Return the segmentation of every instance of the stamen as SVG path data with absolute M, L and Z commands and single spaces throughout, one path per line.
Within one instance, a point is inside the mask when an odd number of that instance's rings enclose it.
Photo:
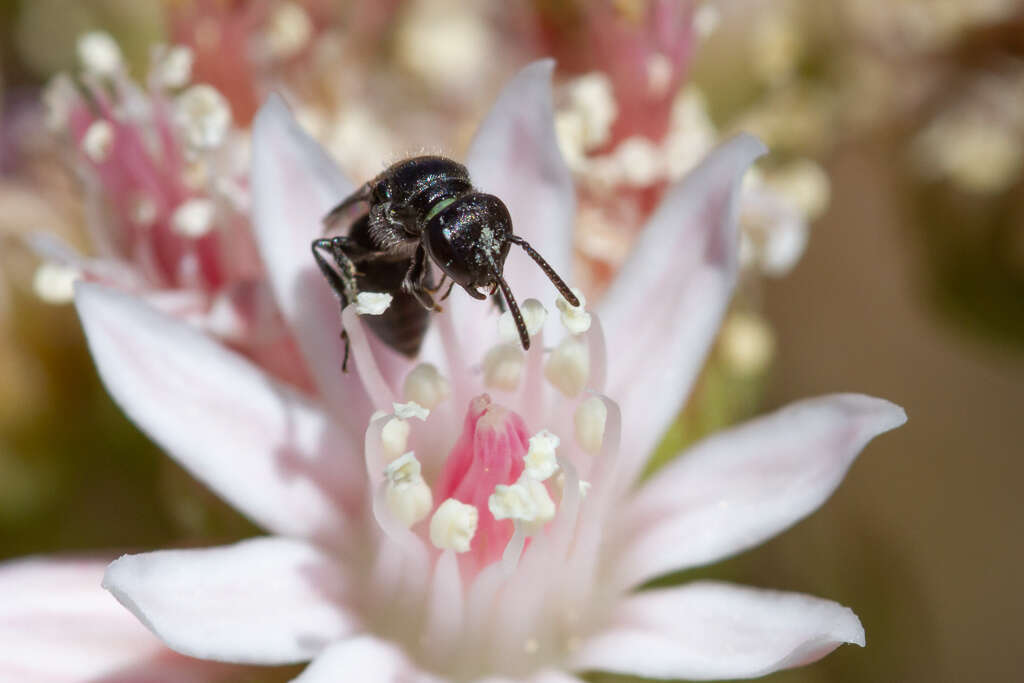
M 574 336 L 566 336 L 551 353 L 544 367 L 545 377 L 560 391 L 567 397 L 574 397 L 580 393 L 586 384 L 589 374 L 589 353 L 587 345 Z
M 74 284 L 81 276 L 81 272 L 73 266 L 52 262 L 44 262 L 35 271 L 32 284 L 33 290 L 40 299 L 51 304 L 65 304 L 71 302 L 74 298 Z
M 111 77 L 123 69 L 123 58 L 119 47 L 115 40 L 107 33 L 99 31 L 95 31 L 80 36 L 77 41 L 77 54 L 84 70 L 87 74 L 103 77 Z
M 393 418 L 388 421 L 381 430 L 381 443 L 386 461 L 392 464 L 406 452 L 411 427 L 407 421 L 397 418 Z
M 407 419 L 414 418 L 425 421 L 429 415 L 430 411 L 414 401 L 410 401 L 406 403 L 400 403 L 394 402 L 393 407 L 395 416 L 401 419 Z
M 97 164 L 106 161 L 109 157 L 114 143 L 114 129 L 110 122 L 104 119 L 99 119 L 92 123 L 86 131 L 81 141 L 81 147 L 87 158 Z
M 393 461 L 385 470 L 385 476 L 387 481 L 386 496 L 387 505 L 393 516 L 408 528 L 425 518 L 429 513 L 433 505 L 433 497 L 430 489 L 422 477 L 420 464 L 411 451 Z
M 356 312 L 361 315 L 381 315 L 387 310 L 391 303 L 393 298 L 391 294 L 382 292 L 358 292 L 356 299 Z
M 555 505 L 545 485 L 524 472 L 514 485 L 498 485 L 488 500 L 488 508 L 496 520 L 511 519 L 522 524 L 525 535 L 533 535 L 540 531 L 547 522 L 554 518 L 556 510 Z
M 287 2 L 278 6 L 269 19 L 266 37 L 267 48 L 272 56 L 278 59 L 287 59 L 297 54 L 308 44 L 313 32 L 313 25 L 311 19 L 302 6 L 293 2 Z
M 510 392 L 516 389 L 520 381 L 525 363 L 525 356 L 518 344 L 507 343 L 498 345 L 490 349 L 483 358 L 484 384 L 488 387 Z
M 190 81 L 194 59 L 194 52 L 186 45 L 176 45 L 158 51 L 155 56 L 151 76 L 155 85 L 162 88 L 172 89 L 182 87 Z
M 566 329 L 572 334 L 581 334 L 589 329 L 591 324 L 591 315 L 584 310 L 586 301 L 582 291 L 575 287 L 570 290 L 579 299 L 579 306 L 574 306 L 561 295 L 556 298 L 556 306 L 561 313 L 561 320 Z
M 536 299 L 531 298 L 524 301 L 520 308 L 521 314 L 529 334 L 532 338 L 542 329 L 546 320 L 548 313 L 544 306 Z M 512 313 L 507 311 L 498 318 L 498 333 L 502 342 L 512 344 L 518 344 L 519 340 L 518 331 Z
M 176 113 L 178 122 L 184 132 L 187 143 L 194 148 L 201 150 L 215 149 L 223 143 L 231 127 L 232 115 L 228 101 L 217 89 L 207 84 L 198 84 L 190 87 L 176 98 Z
M 406 377 L 403 386 L 403 396 L 408 401 L 415 402 L 431 411 L 451 394 L 451 390 L 449 383 L 440 373 L 437 367 L 430 363 L 420 363 L 413 368 Z
M 556 456 L 556 450 L 560 444 L 560 440 L 558 436 L 545 429 L 530 437 L 528 450 L 524 460 L 526 474 L 538 481 L 545 481 L 557 470 L 558 466 Z
M 577 408 L 574 417 L 576 439 L 582 450 L 592 455 L 599 453 L 603 442 L 607 413 L 607 409 L 604 401 L 597 397 L 591 397 L 581 402 Z
M 468 551 L 477 529 L 478 519 L 478 513 L 476 507 L 459 501 L 453 498 L 448 498 L 438 508 L 431 520 L 430 527 L 430 538 L 435 547 L 444 550 L 453 550 L 457 553 L 463 553 Z
M 216 210 L 214 203 L 210 199 L 193 198 L 184 202 L 176 209 L 171 218 L 171 224 L 174 231 L 185 237 L 196 239 L 202 237 L 208 233 L 212 227 Z

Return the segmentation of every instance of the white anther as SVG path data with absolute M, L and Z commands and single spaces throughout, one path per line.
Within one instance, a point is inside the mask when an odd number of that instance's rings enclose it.
M 739 375 L 748 376 L 758 375 L 766 369 L 774 355 L 775 341 L 771 329 L 762 319 L 751 313 L 737 312 L 730 315 L 723 326 L 721 334 L 721 352 L 728 365 Z
M 359 292 L 356 297 L 356 312 L 360 315 L 381 315 L 387 310 L 391 303 L 393 298 L 391 294 L 384 292 Z
M 607 416 L 607 407 L 603 400 L 597 397 L 591 397 L 581 402 L 577 408 L 574 416 L 576 440 L 580 447 L 587 453 L 596 454 L 600 451 L 603 441 Z
M 110 77 L 123 69 L 123 59 L 122 54 L 115 40 L 107 32 L 95 31 L 80 36 L 77 41 L 77 54 L 83 68 L 86 73 L 102 77 Z
M 133 200 L 129 209 L 129 215 L 132 222 L 136 225 L 142 227 L 149 227 L 154 223 L 157 217 L 157 207 L 154 201 L 146 195 L 140 195 Z
M 433 516 L 430 523 L 430 539 L 434 546 L 443 550 L 453 550 L 458 553 L 463 553 L 470 549 L 471 542 L 476 532 L 478 521 L 478 511 L 474 506 L 463 503 L 453 498 L 448 498 L 438 507 Z
M 269 19 L 269 24 L 266 36 L 267 46 L 272 56 L 279 59 L 286 59 L 295 55 L 307 45 L 313 32 L 313 25 L 307 12 L 299 5 L 293 2 L 287 2 L 278 6 Z
M 436 366 L 430 363 L 420 363 L 412 369 L 406 377 L 403 386 L 403 396 L 407 401 L 411 401 L 432 410 L 450 395 L 450 386 L 448 382 L 441 374 Z
M 59 131 L 64 129 L 67 125 L 71 109 L 78 96 L 76 89 L 70 77 L 65 73 L 59 73 L 47 83 L 42 93 L 41 99 L 45 107 L 47 128 L 52 131 Z
M 81 147 L 87 158 L 95 163 L 102 163 L 108 159 L 114 143 L 114 129 L 110 122 L 105 119 L 98 119 L 92 123 L 86 131 L 81 141 Z
M 194 53 L 190 47 L 183 45 L 176 45 L 168 48 L 164 47 L 158 51 L 155 57 L 152 73 L 155 83 L 160 87 L 173 89 L 182 87 L 188 83 L 191 77 L 194 60 Z
M 566 396 L 571 398 L 579 394 L 586 384 L 589 374 L 589 351 L 587 345 L 575 336 L 566 336 L 551 353 L 545 364 L 544 373 L 549 382 Z
M 524 472 L 514 485 L 496 485 L 494 493 L 488 498 L 488 507 L 495 519 L 512 519 L 522 523 L 524 532 L 530 536 L 540 531 L 544 524 L 554 518 L 556 507 L 545 485 Z
M 560 444 L 559 436 L 545 429 L 530 437 L 528 450 L 524 458 L 525 472 L 532 478 L 538 481 L 546 481 L 558 468 L 556 457 L 556 451 Z
M 212 149 L 220 146 L 226 137 L 232 122 L 232 113 L 227 99 L 215 88 L 207 84 L 198 84 L 190 87 L 177 97 L 176 102 L 177 119 L 184 132 L 187 143 L 196 149 Z
M 520 307 L 521 314 L 529 336 L 533 337 L 542 329 L 546 320 L 548 313 L 544 306 L 536 299 L 531 298 L 523 301 Z M 498 327 L 499 337 L 503 343 L 518 344 L 520 340 L 518 330 L 511 312 L 507 311 L 498 318 Z
M 62 264 L 50 262 L 44 262 L 35 271 L 32 284 L 33 290 L 40 299 L 51 304 L 65 304 L 71 302 L 74 297 L 74 283 L 82 274 L 74 267 Z
M 420 464 L 412 452 L 408 452 L 390 464 L 384 471 L 387 482 L 386 493 L 386 502 L 390 511 L 400 522 L 409 527 L 425 518 L 429 513 L 433 503 L 431 490 L 422 477 Z
M 171 217 L 171 225 L 175 232 L 185 237 L 194 238 L 199 238 L 207 234 L 212 227 L 216 209 L 215 205 L 211 200 L 202 198 L 192 198 L 180 204 Z
M 585 311 L 586 300 L 581 290 L 575 287 L 570 289 L 579 301 L 579 306 L 572 306 L 565 298 L 560 295 L 556 298 L 556 306 L 561 313 L 561 319 L 562 323 L 569 332 L 573 334 L 581 334 L 589 329 L 591 324 L 591 315 Z
M 381 444 L 384 451 L 385 461 L 390 462 L 395 461 L 406 451 L 408 444 L 408 439 L 411 429 L 409 423 L 403 420 L 396 418 L 392 418 L 386 422 L 381 431 Z
M 517 387 L 521 378 L 525 361 L 525 356 L 518 344 L 507 343 L 495 346 L 486 353 L 483 359 L 484 382 L 485 386 L 506 391 L 514 391 Z
M 649 92 L 657 96 L 662 96 L 666 94 L 671 84 L 673 73 L 673 65 L 670 59 L 660 52 L 655 52 L 648 57 L 645 64 L 647 79 L 647 84 Z
M 719 25 L 721 17 L 720 9 L 716 5 L 712 3 L 705 2 L 700 5 L 694 13 L 693 24 L 697 35 L 701 38 L 706 38 L 712 34 Z
M 599 72 L 592 72 L 576 79 L 569 85 L 569 94 L 572 110 L 579 112 L 582 117 L 583 129 L 583 140 L 585 149 L 593 149 L 602 145 L 609 140 L 612 125 L 618 113 L 611 80 L 606 74 Z
M 393 408 L 395 416 L 401 419 L 407 419 L 414 418 L 425 421 L 429 415 L 430 410 L 413 401 L 405 403 L 393 402 Z

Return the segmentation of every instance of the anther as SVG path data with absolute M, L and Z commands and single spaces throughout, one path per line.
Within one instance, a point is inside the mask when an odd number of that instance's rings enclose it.
M 597 397 L 590 397 L 580 403 L 575 412 L 574 419 L 576 440 L 580 447 L 587 453 L 596 454 L 600 451 L 603 441 L 607 416 L 607 408 L 603 400 Z
M 412 369 L 406 377 L 403 386 L 403 397 L 408 401 L 414 402 L 430 410 L 434 408 L 450 395 L 450 386 L 448 382 L 440 373 L 435 365 L 428 363 L 420 363 Z
M 506 391 L 514 391 L 518 385 L 522 374 L 525 361 L 524 354 L 517 344 L 511 343 L 497 345 L 489 350 L 485 355 L 482 362 L 485 386 Z
M 430 411 L 414 401 L 410 401 L 406 403 L 393 403 L 393 408 L 395 416 L 401 419 L 407 419 L 414 418 L 425 421 L 429 415 Z
M 387 480 L 386 502 L 393 516 L 408 528 L 426 517 L 429 513 L 433 503 L 431 490 L 422 477 L 420 464 L 412 452 L 408 452 L 388 465 L 384 472 Z
M 176 102 L 177 118 L 184 131 L 188 144 L 196 149 L 207 150 L 219 147 L 226 137 L 232 122 L 232 116 L 230 106 L 226 98 L 212 86 L 205 84 L 198 84 L 190 87 L 177 97 Z
M 114 143 L 114 129 L 110 122 L 104 119 L 99 119 L 92 123 L 86 131 L 81 142 L 81 147 L 88 159 L 95 163 L 102 163 L 108 159 Z
M 77 54 L 85 72 L 92 75 L 103 77 L 113 76 L 123 68 L 123 58 L 119 47 L 116 42 L 108 33 L 96 31 L 84 34 L 77 39 Z
M 522 318 L 528 333 L 532 337 L 542 329 L 547 317 L 547 311 L 539 300 L 531 298 L 524 301 L 520 308 Z M 498 322 L 499 337 L 503 343 L 515 343 L 519 341 L 518 331 L 512 313 L 507 311 L 500 316 Z
M 579 394 L 584 387 L 589 376 L 589 351 L 586 344 L 574 336 L 566 336 L 552 352 L 547 360 L 544 370 L 545 377 L 560 391 L 566 396 L 571 398 Z
M 202 237 L 208 233 L 212 227 L 216 210 L 214 203 L 210 199 L 192 198 L 180 204 L 171 217 L 171 224 L 174 231 L 185 237 L 196 239 Z
M 525 471 L 532 478 L 538 481 L 546 481 L 557 469 L 556 450 L 560 443 L 560 437 L 545 429 L 530 437 L 529 442 L 529 447 L 524 459 Z
M 391 294 L 384 292 L 358 292 L 356 299 L 356 312 L 361 315 L 380 315 L 384 313 L 390 305 L 393 298 Z
M 476 532 L 478 521 L 478 512 L 476 507 L 461 502 L 453 498 L 448 498 L 437 508 L 430 522 L 430 538 L 435 547 L 444 550 L 453 550 L 458 553 L 463 553 L 469 550 L 473 538 Z
M 556 306 L 561 313 L 561 320 L 566 329 L 572 334 L 581 334 L 589 329 L 591 324 L 591 315 L 584 310 L 586 301 L 582 291 L 577 288 L 572 288 L 572 292 L 579 301 L 578 305 L 574 306 L 564 297 L 560 295 L 556 298 Z
M 396 460 L 406 452 L 410 430 L 410 424 L 404 420 L 397 418 L 391 418 L 384 426 L 381 431 L 381 444 L 384 451 L 385 461 L 391 462 Z

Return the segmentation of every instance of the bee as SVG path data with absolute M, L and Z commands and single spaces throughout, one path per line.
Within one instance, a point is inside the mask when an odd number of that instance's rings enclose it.
M 384 314 L 367 318 L 370 329 L 387 345 L 409 358 L 417 355 L 427 329 L 430 312 L 442 310 L 434 296 L 450 281 L 440 301 L 447 299 L 456 283 L 475 299 L 485 300 L 499 291 L 514 320 L 524 350 L 530 347 L 530 338 L 520 310 L 502 271 L 512 244 L 518 245 L 534 260 L 565 299 L 575 307 L 580 302 L 546 260 L 523 239 L 514 234 L 508 209 L 498 197 L 475 190 L 465 166 L 442 156 L 419 156 L 395 163 L 340 202 L 324 217 L 325 236 L 313 241 L 311 247 L 315 261 L 344 308 L 362 292 L 388 292 L 394 297 Z M 343 370 L 347 368 L 348 340 L 344 330 L 345 350 Z M 432 264 L 442 273 L 435 287 Z M 327 236 L 347 227 L 347 233 Z

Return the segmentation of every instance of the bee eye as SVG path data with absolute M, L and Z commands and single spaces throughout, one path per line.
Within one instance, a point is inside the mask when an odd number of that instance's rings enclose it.
M 472 237 L 466 233 L 472 232 L 471 227 L 460 221 L 446 225 L 436 217 L 427 227 L 426 247 L 434 262 L 453 280 L 458 284 L 464 286 L 472 285 L 475 279 L 475 270 L 472 261 Z

